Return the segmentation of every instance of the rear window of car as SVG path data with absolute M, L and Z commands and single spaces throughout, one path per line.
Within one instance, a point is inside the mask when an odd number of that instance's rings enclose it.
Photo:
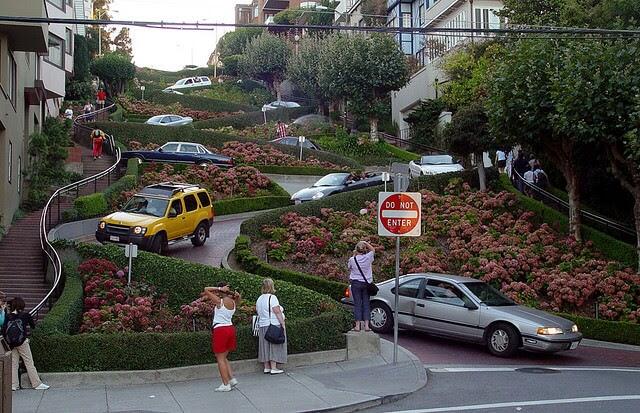
M 207 207 L 211 204 L 210 201 L 209 197 L 207 193 L 203 191 L 204 192 L 198 192 L 197 195 L 199 199 L 201 204 L 203 207 Z
M 152 122 L 158 122 L 163 116 L 159 115 L 161 116 L 154 116 L 152 117 L 147 121 Z
M 198 204 L 196 199 L 194 195 L 186 195 L 184 199 L 185 207 L 187 212 L 190 212 L 195 210 L 198 208 Z
M 194 145 L 182 144 L 180 148 L 180 152 L 195 153 L 197 153 L 198 152 L 197 147 L 198 146 Z
M 201 77 L 201 79 L 204 83 L 205 82 L 209 81 L 209 78 L 207 77 Z

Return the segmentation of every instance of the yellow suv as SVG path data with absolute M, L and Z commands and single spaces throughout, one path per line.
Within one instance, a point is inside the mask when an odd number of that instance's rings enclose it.
M 213 221 L 214 213 L 210 197 L 207 191 L 198 185 L 165 182 L 148 186 L 132 197 L 122 209 L 103 218 L 100 222 L 95 235 L 97 240 L 102 243 L 111 242 L 123 244 L 134 243 L 142 249 L 160 254 L 165 252 L 168 245 L 179 241 L 190 239 L 194 246 L 202 246 L 209 236 L 209 231 Z

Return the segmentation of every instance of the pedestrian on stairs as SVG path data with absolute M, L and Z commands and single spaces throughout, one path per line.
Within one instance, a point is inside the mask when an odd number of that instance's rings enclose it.
M 91 134 L 91 138 L 93 147 L 93 159 L 95 160 L 102 157 L 102 150 L 103 144 L 106 139 L 105 133 L 99 129 L 94 129 Z
M 18 367 L 19 363 L 19 358 L 22 358 L 30 381 L 33 388 L 39 390 L 45 390 L 50 387 L 42 382 L 34 365 L 29 342 L 30 329 L 35 328 L 35 324 L 33 319 L 29 313 L 24 311 L 25 303 L 21 297 L 15 297 L 9 303 L 9 312 L 6 317 L 2 330 L 2 334 L 5 340 L 11 349 L 12 355 L 12 390 L 16 391 L 19 387 Z

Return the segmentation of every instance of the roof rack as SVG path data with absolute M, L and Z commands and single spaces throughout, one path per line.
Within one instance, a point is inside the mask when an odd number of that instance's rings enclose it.
M 191 184 L 179 183 L 168 181 L 164 182 L 150 185 L 143 188 L 140 193 L 145 194 L 172 196 L 178 192 L 183 192 L 187 189 L 193 188 L 198 189 L 202 187 L 198 184 Z

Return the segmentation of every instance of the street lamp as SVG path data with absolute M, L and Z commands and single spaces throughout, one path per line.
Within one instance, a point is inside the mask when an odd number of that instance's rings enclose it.
M 141 95 L 141 100 L 145 101 L 144 100 L 144 97 L 145 87 L 143 84 L 141 87 L 140 85 Z
M 102 46 L 101 29 L 102 25 L 98 25 L 98 55 L 102 57 Z M 109 11 L 105 10 L 98 10 L 97 13 L 97 19 L 100 20 Z M 118 13 L 118 11 L 116 10 L 112 10 L 113 13 Z

